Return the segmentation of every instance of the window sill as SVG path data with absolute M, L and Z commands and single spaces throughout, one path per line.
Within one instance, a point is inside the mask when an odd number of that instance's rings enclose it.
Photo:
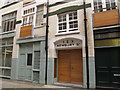
M 59 33 L 55 34 L 55 36 L 67 35 L 72 34 L 79 34 L 81 32 L 78 30 L 76 31 L 67 32 Z
M 0 33 L 0 35 L 2 35 L 12 33 L 16 32 L 16 30 L 11 30 L 13 31 L 4 32 Z
M 11 67 L 0 66 L 0 69 L 10 69 L 11 71 Z

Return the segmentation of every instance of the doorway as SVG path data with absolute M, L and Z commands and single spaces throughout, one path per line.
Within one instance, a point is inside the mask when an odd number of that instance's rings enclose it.
M 62 50 L 58 51 L 58 82 L 67 83 L 72 83 L 83 84 L 83 66 L 82 53 L 82 49 L 77 49 L 73 50 Z

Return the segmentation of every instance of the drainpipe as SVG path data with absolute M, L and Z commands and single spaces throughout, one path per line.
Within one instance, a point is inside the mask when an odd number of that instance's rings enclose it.
M 85 35 L 85 40 L 86 54 L 86 64 L 87 78 L 87 89 L 89 89 L 89 65 L 88 52 L 88 44 L 87 31 L 87 23 L 86 10 L 86 5 L 85 0 L 83 0 L 84 14 L 84 21 Z
M 46 21 L 46 40 L 45 44 L 46 56 L 46 63 L 45 76 L 45 83 L 47 86 L 47 73 L 48 61 L 48 29 L 49 27 L 48 22 L 48 18 L 49 14 L 48 16 L 49 12 L 49 0 L 47 0 L 47 8 Z

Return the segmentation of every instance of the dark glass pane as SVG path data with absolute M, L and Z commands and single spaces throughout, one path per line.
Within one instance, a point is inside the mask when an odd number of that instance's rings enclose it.
M 7 31 L 9 31 L 9 20 L 7 23 Z
M 27 65 L 31 66 L 32 64 L 32 54 L 28 54 L 27 57 Z
M 59 30 L 62 30 L 62 27 L 59 27 Z
M 74 28 L 77 28 L 78 26 L 78 24 L 74 24 Z

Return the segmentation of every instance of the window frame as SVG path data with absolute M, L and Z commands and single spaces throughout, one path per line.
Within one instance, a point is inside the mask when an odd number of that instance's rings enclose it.
M 36 15 L 35 23 L 35 27 L 38 27 L 43 25 L 43 21 L 44 17 L 43 19 L 44 13 L 44 5 L 43 4 L 41 5 L 36 6 L 36 13 L 35 17 Z M 37 14 L 39 17 L 39 21 L 38 21 L 37 20 Z M 41 8 L 38 10 L 38 9 L 40 6 Z M 37 26 L 37 21 L 38 23 L 38 24 Z M 41 13 L 41 17 L 40 15 Z
M 68 33 L 73 33 L 77 31 L 79 31 L 78 28 L 79 24 L 78 23 L 78 11 L 76 11 L 78 10 L 69 12 L 61 14 L 60 14 L 56 17 L 58 17 L 57 20 L 58 18 L 57 23 L 57 34 Z M 69 14 L 71 14 L 72 12 L 72 14 L 77 13 L 77 19 L 70 20 L 69 17 L 70 17 Z M 77 27 L 75 28 L 70 28 L 70 22 L 75 22 L 73 21 L 77 21 Z M 63 24 L 66 23 L 66 29 L 64 29 L 60 30 L 59 28 L 59 24 Z M 59 22 L 59 17 L 63 17 L 65 14 L 66 18 L 66 21 L 63 21 Z M 74 27 L 74 24 L 73 25 Z
M 16 23 L 17 11 L 13 11 L 15 12 L 11 12 L 7 14 L 3 15 L 2 16 L 2 32 L 7 32 L 15 30 L 16 26 Z M 11 20 L 12 22 L 13 20 L 12 30 L 10 27 L 11 27 L 11 22 L 12 24 Z M 9 22 L 9 26 L 8 25 Z M 13 16 L 12 17 L 12 15 L 13 15 Z
M 35 7 L 31 7 L 33 8 L 28 8 L 24 10 L 23 11 L 22 22 L 22 26 L 34 25 L 35 15 Z M 30 17 L 33 16 L 32 22 L 30 22 Z M 28 18 L 27 19 L 26 23 L 24 23 L 24 18 Z M 30 10 L 33 10 L 31 12 L 27 12 Z M 25 13 L 26 12 L 28 13 Z
M 27 53 L 27 66 L 32 66 L 33 62 L 32 64 L 33 60 L 33 54 L 31 53 Z M 30 54 L 32 58 L 30 59 L 29 60 L 29 56 Z
M 100 5 L 99 4 L 99 0 L 93 0 L 93 9 L 94 13 L 101 12 L 111 10 L 117 9 L 117 0 L 114 0 L 114 3 L 111 1 L 113 0 L 101 0 L 102 4 L 101 3 L 102 7 L 102 11 L 100 11 L 99 7 Z M 109 1 L 110 9 L 107 9 L 107 3 L 109 2 L 105 3 L 107 2 L 105 1 Z M 95 1 L 97 1 L 97 5 L 94 4 Z M 96 11 L 95 8 L 95 7 L 97 7 Z M 114 4 L 113 7 L 112 4 Z

